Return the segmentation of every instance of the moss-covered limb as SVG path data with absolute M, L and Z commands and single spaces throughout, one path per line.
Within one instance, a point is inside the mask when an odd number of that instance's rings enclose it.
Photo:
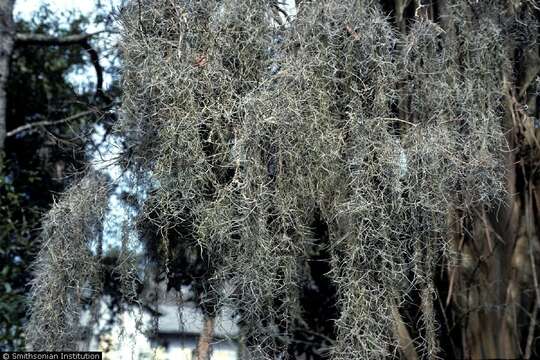
M 531 265 L 528 261 L 519 261 L 529 256 L 524 254 L 527 241 L 537 242 L 534 236 L 523 235 L 526 203 L 531 199 L 526 186 L 536 181 L 534 176 L 525 169 L 534 168 L 529 161 L 538 157 L 535 145 L 529 147 L 535 140 L 535 136 L 526 136 L 521 125 L 524 114 L 518 110 L 523 105 L 516 105 L 519 86 L 519 72 L 526 60 L 523 56 L 536 41 L 526 40 L 528 31 L 535 28 L 537 20 L 531 21 L 532 9 L 526 1 L 497 3 L 498 16 L 487 11 L 482 13 L 488 16 L 478 18 L 479 23 L 496 23 L 499 31 L 494 37 L 502 41 L 489 47 L 483 47 L 481 52 L 487 52 L 504 47 L 502 54 L 506 57 L 506 64 L 500 66 L 503 76 L 499 73 L 481 74 L 481 78 L 500 77 L 494 80 L 500 84 L 496 96 L 504 95 L 504 101 L 498 114 L 504 121 L 503 126 L 510 150 L 503 152 L 505 163 L 505 185 L 509 192 L 502 198 L 506 205 L 499 208 L 474 211 L 465 221 L 465 236 L 462 247 L 461 268 L 457 269 L 453 289 L 458 313 L 468 313 L 468 321 L 462 330 L 465 341 L 464 356 L 477 357 L 523 357 L 524 341 L 517 336 L 520 319 L 528 319 L 533 307 L 528 293 L 531 289 L 532 279 L 527 273 Z M 477 59 L 483 59 L 484 65 L 496 66 L 496 55 L 491 59 L 479 56 L 478 52 L 470 52 Z M 498 328 L 497 335 L 485 330 L 487 322 L 490 328 Z M 489 86 L 479 93 L 486 94 L 494 86 Z M 484 27 L 484 35 L 491 33 Z M 471 271 L 481 264 L 477 271 Z M 527 114 L 538 113 L 533 110 Z M 483 41 L 484 46 L 490 42 Z M 496 50 L 500 57 L 500 50 Z
M 436 219 L 453 208 L 470 209 L 478 204 L 488 204 L 504 192 L 502 182 L 504 171 L 502 155 L 504 140 L 500 110 L 501 104 L 501 75 L 505 65 L 505 53 L 502 47 L 501 28 L 492 11 L 482 11 L 483 17 L 469 16 L 471 9 L 463 2 L 456 1 L 449 4 L 450 13 L 446 20 L 452 27 L 445 32 L 428 21 L 420 21 L 411 27 L 405 47 L 404 66 L 408 78 L 406 96 L 411 100 L 410 107 L 411 117 L 418 125 L 403 137 L 409 171 L 404 182 L 407 195 L 407 206 L 412 212 L 412 231 L 419 239 L 416 243 L 414 260 L 416 285 L 423 295 L 421 316 L 427 341 L 421 348 L 423 353 L 434 356 L 437 349 L 432 298 L 436 296 L 432 285 L 433 271 L 442 251 L 448 253 L 447 224 Z
M 268 318 L 267 327 L 275 325 L 272 295 L 283 279 L 279 273 L 284 266 L 279 262 L 271 272 L 260 259 L 269 257 L 275 248 L 276 239 L 265 235 L 269 212 L 263 185 L 253 193 L 245 187 L 252 182 L 258 187 L 266 182 L 266 165 L 253 157 L 259 149 L 244 143 L 253 140 L 244 136 L 242 100 L 261 83 L 271 64 L 269 60 L 280 31 L 271 24 L 271 1 L 179 2 L 153 2 L 143 4 L 142 14 L 144 27 L 154 29 L 146 37 L 139 27 L 139 10 L 135 4 L 125 19 L 126 33 L 124 40 L 128 54 L 125 79 L 126 119 L 119 129 L 130 134 L 133 127 L 142 130 L 133 141 L 135 161 L 140 158 L 143 171 L 150 171 L 157 184 L 146 204 L 151 204 L 146 215 L 163 234 L 180 231 L 176 239 L 186 246 L 200 246 L 200 255 L 209 259 L 207 270 L 196 280 L 205 283 L 201 297 L 215 297 L 225 286 L 236 289 L 231 297 L 236 309 L 244 309 L 243 322 L 254 329 Z M 167 252 L 171 264 L 182 264 L 175 259 L 181 257 L 181 248 L 177 253 Z M 261 227 L 260 231 L 246 227 L 253 221 Z M 164 248 L 172 248 L 169 239 L 165 239 Z M 254 301 L 253 306 L 246 306 L 247 298 Z M 264 172 L 253 171 L 253 166 L 259 166 Z M 141 85 L 148 89 L 141 94 Z M 185 272 L 181 268 L 170 271 Z M 153 86 L 149 87 L 143 82 L 150 82 Z M 251 290 L 259 297 L 253 298 Z M 159 60 L 165 53 L 165 61 Z M 243 152 L 249 146 L 250 153 Z M 153 211 L 159 216 L 150 216 Z
M 126 17 L 126 118 L 120 129 L 134 145 L 132 159 L 156 179 L 155 190 L 146 203 L 161 216 L 145 216 L 165 233 L 178 230 L 186 246 L 198 245 L 210 270 L 203 280 L 218 303 L 228 303 L 238 310 L 248 339 L 248 353 L 255 358 L 278 356 L 294 350 L 294 326 L 302 320 L 299 289 L 306 276 L 301 267 L 308 261 L 315 235 L 310 227 L 317 212 L 328 227 L 328 240 L 332 255 L 330 276 L 336 286 L 340 313 L 332 355 L 336 358 L 381 358 L 394 355 L 403 343 L 403 326 L 413 342 L 411 354 L 436 358 L 438 351 L 432 278 L 441 254 L 447 254 L 445 213 L 455 208 L 462 211 L 497 198 L 502 189 L 500 72 L 490 70 L 506 67 L 496 12 L 483 2 L 448 0 L 442 28 L 434 23 L 437 7 L 416 0 L 418 16 L 407 19 L 406 28 L 398 35 L 375 1 L 305 1 L 294 20 L 276 24 L 273 3 L 261 1 L 170 2 L 157 0 L 133 7 Z M 410 298 L 419 299 L 413 315 L 401 316 L 414 307 Z M 396 331 L 396 321 L 403 323 L 401 331 Z M 401 8 L 407 1 L 394 3 Z
M 180 2 L 176 3 L 155 1 L 143 4 L 141 11 L 135 4 L 132 9 L 133 15 L 125 17 L 127 62 L 125 80 L 126 120 L 121 129 L 129 134 L 134 127 L 142 130 L 136 135 L 143 141 L 152 141 L 147 147 L 139 143 L 134 149 L 146 151 L 141 157 L 160 185 L 156 193 L 157 206 L 161 208 L 163 225 L 169 220 L 173 223 L 187 208 L 191 211 L 204 201 L 214 201 L 220 190 L 232 180 L 235 168 L 230 153 L 235 140 L 235 128 L 239 117 L 238 105 L 243 94 L 256 85 L 268 66 L 266 49 L 270 41 L 270 27 L 260 26 L 270 21 L 267 17 L 268 4 L 264 1 L 236 2 Z M 138 17 L 143 16 L 143 26 L 154 29 L 146 36 L 140 36 Z M 140 124 L 149 123 L 149 129 L 141 129 Z M 146 91 L 139 93 L 144 84 Z M 141 53 L 144 57 L 141 67 Z
M 62 196 L 45 217 L 41 237 L 42 245 L 34 266 L 35 277 L 32 281 L 30 319 L 27 329 L 27 344 L 30 349 L 42 351 L 76 350 L 80 327 L 80 312 L 83 301 L 93 298 L 94 292 L 99 291 L 99 262 L 92 249 L 101 234 L 101 224 L 107 204 L 107 187 L 97 174 L 89 174 L 73 186 Z

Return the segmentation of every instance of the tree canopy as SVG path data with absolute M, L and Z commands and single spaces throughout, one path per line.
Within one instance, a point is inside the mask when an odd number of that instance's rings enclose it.
M 106 22 L 105 11 L 94 14 L 54 14 L 47 6 L 43 6 L 29 19 L 15 19 L 12 29 L 7 31 L 2 27 L 1 31 L 12 35 L 14 44 L 9 60 L 9 76 L 7 80 L 7 99 L 6 118 L 0 167 L 0 284 L 0 350 L 19 350 L 24 348 L 24 326 L 26 322 L 27 302 L 32 263 L 39 248 L 38 241 L 43 214 L 49 210 L 54 200 L 85 168 L 93 145 L 88 140 L 97 121 L 109 129 L 114 117 L 103 111 L 111 106 L 111 99 L 117 92 L 114 86 L 101 90 L 104 96 L 96 97 L 96 81 L 82 88 L 77 88 L 70 79 L 75 69 L 89 65 L 88 52 L 91 42 L 86 30 L 95 21 L 101 24 Z M 81 46 L 80 42 L 63 43 L 65 39 L 72 39 L 84 36 L 88 46 Z M 96 46 L 93 51 L 103 50 Z

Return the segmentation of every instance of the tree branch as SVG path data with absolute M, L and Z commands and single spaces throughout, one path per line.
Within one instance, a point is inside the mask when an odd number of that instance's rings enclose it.
M 23 125 L 16 128 L 6 133 L 6 137 L 10 137 L 27 130 L 30 130 L 37 127 L 46 126 L 50 126 L 65 123 L 79 119 L 86 116 L 94 114 L 97 111 L 93 110 L 87 110 L 62 119 L 53 121 L 47 120 L 35 122 Z
M 271 4 L 274 19 L 280 26 L 284 25 L 282 19 L 281 21 L 280 14 L 282 14 L 283 15 L 287 23 L 288 23 L 292 22 L 287 12 L 279 6 L 278 2 L 277 1 Z
M 81 42 L 81 46 L 86 50 L 90 57 L 90 60 L 96 72 L 96 87 L 95 96 L 101 98 L 108 105 L 113 101 L 108 97 L 103 90 L 103 69 L 100 63 L 99 58 L 98 52 L 92 47 L 87 38 Z
M 100 32 L 88 33 L 84 33 L 71 35 L 61 36 L 54 36 L 43 34 L 19 33 L 15 35 L 15 45 L 18 46 L 35 45 L 58 46 L 77 45 L 81 45 L 89 39 L 94 36 L 105 31 L 98 31 Z

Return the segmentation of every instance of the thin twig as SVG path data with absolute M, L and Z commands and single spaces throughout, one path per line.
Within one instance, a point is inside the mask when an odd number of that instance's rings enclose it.
M 96 110 L 87 110 L 62 119 L 53 121 L 47 120 L 36 122 L 31 123 L 20 126 L 6 133 L 6 137 L 10 137 L 15 135 L 24 131 L 31 130 L 37 127 L 41 127 L 57 125 L 80 119 L 86 116 L 91 115 L 96 113 Z

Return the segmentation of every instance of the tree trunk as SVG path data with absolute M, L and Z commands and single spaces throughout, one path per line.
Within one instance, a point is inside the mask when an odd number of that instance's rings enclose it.
M 205 317 L 202 334 L 201 333 L 197 347 L 197 351 L 196 358 L 198 360 L 209 360 L 210 358 L 211 346 L 211 342 L 213 337 L 214 327 L 214 318 L 210 317 Z
M 9 72 L 9 65 L 14 43 L 14 33 L 13 10 L 15 0 L 0 0 L 0 150 L 4 150 L 4 145 L 6 134 L 6 116 L 7 96 L 6 89 Z

